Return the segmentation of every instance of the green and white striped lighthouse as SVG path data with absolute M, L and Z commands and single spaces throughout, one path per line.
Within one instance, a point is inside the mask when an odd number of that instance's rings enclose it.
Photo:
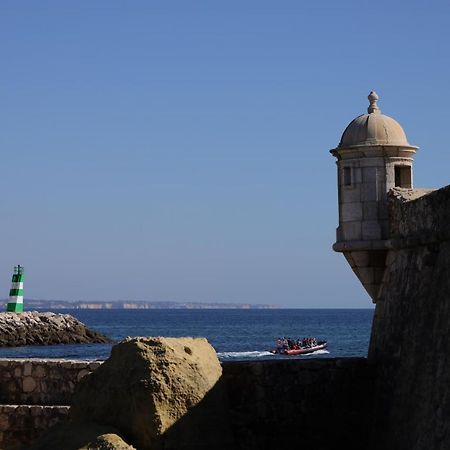
M 23 290 L 24 272 L 24 267 L 19 265 L 14 268 L 14 273 L 12 277 L 12 288 L 11 286 L 9 301 L 7 305 L 7 312 L 23 312 Z

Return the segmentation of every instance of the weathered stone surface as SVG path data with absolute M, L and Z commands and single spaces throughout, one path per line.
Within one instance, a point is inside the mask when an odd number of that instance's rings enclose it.
M 98 361 L 36 360 L 5 359 L 0 361 L 0 404 L 21 404 L 60 405 L 70 405 L 74 387 L 81 375 L 85 376 L 97 368 L 102 363 Z
M 58 422 L 67 420 L 69 407 L 67 406 L 50 406 L 28 405 L 0 405 L 0 448 L 6 450 L 30 450 L 32 443 L 43 433 Z M 57 450 L 66 450 L 64 446 Z
M 316 448 L 331 450 L 344 446 L 348 450 L 360 450 L 366 448 L 369 426 L 372 420 L 371 412 L 374 368 L 363 358 L 315 359 L 245 362 L 222 362 L 223 373 L 219 381 L 197 405 L 193 407 L 164 434 L 165 449 L 264 450 L 290 450 L 297 447 Z M 2 400 L 9 403 L 30 402 L 57 404 L 68 404 L 79 373 L 87 368 L 95 370 L 102 365 L 98 362 L 79 361 L 25 360 L 0 360 L 0 386 L 4 384 L 5 376 L 16 368 L 31 365 L 31 373 L 38 367 L 44 367 L 52 378 L 46 379 L 36 378 L 38 385 L 32 395 L 21 392 L 21 379 L 17 380 L 17 390 L 6 395 Z M 9 450 L 22 449 L 29 450 L 40 434 L 56 423 L 66 420 L 69 406 L 43 406 L 39 404 L 31 406 L 9 406 L 0 407 L 0 446 Z M 114 432 L 110 427 L 102 427 L 80 444 L 81 448 L 86 442 L 99 444 L 96 440 L 101 434 Z M 59 449 L 66 450 L 64 442 L 55 440 L 53 445 Z M 50 388 L 45 393 L 39 389 L 45 380 Z M 231 422 L 232 440 L 228 427 Z M 322 431 L 325 422 L 327 433 Z M 227 408 L 228 414 L 224 414 L 223 408 Z M 123 435 L 116 429 L 115 434 Z M 121 436 L 128 442 L 127 436 Z
M 36 388 L 37 384 L 35 380 L 31 377 L 25 377 L 23 381 L 23 390 L 25 393 L 29 393 L 33 391 Z
M 96 424 L 79 422 L 81 423 L 66 423 L 58 424 L 43 435 L 29 450 L 136 450 L 134 447 L 128 444 L 118 435 L 118 431 L 111 427 L 100 426 Z
M 394 189 L 390 195 L 390 225 L 391 237 L 397 244 L 389 252 L 380 296 L 376 306 L 369 353 L 369 357 L 378 367 L 375 414 L 371 449 L 382 450 L 389 448 L 415 450 L 446 450 L 450 448 L 450 342 L 448 338 L 450 329 L 450 186 L 433 192 L 412 192 L 408 190 Z
M 78 343 L 104 343 L 112 341 L 109 338 L 95 331 L 91 330 L 72 316 L 67 314 L 58 314 L 50 312 L 26 312 L 22 313 L 0 313 L 0 347 L 11 346 L 34 345 L 44 345 Z
M 124 341 L 113 347 L 111 357 L 94 372 L 80 381 L 76 388 L 71 409 L 71 420 L 76 421 L 86 420 L 116 427 L 135 446 L 141 450 L 212 448 L 218 449 L 233 448 L 226 418 L 224 400 L 219 382 L 222 370 L 214 350 L 204 338 L 132 338 Z
M 100 450 L 134 450 L 135 448 L 127 444 L 121 437 L 116 434 L 110 433 L 106 433 L 108 434 L 103 434 L 99 436 L 89 444 L 89 446 L 85 449 L 89 450 L 93 449 Z

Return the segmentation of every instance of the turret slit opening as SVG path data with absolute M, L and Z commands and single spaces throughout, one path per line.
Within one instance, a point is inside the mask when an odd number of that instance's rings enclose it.
M 395 187 L 406 188 L 412 188 L 411 166 L 395 166 Z
M 344 186 L 351 186 L 352 184 L 352 178 L 351 167 L 344 167 Z

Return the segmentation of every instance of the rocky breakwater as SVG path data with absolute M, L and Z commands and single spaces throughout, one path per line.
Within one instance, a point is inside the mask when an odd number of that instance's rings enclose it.
M 95 331 L 89 329 L 85 325 L 69 314 L 60 314 L 49 312 L 35 312 L 13 313 L 0 313 L 0 347 L 6 347 L 30 345 L 43 345 L 85 343 L 106 343 L 111 341 L 109 338 Z

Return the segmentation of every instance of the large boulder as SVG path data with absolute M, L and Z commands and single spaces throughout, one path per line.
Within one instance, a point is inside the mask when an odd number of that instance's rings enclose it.
M 142 337 L 140 338 L 129 338 L 113 347 L 111 357 L 94 372 L 85 378 L 77 385 L 73 399 L 70 415 L 72 421 L 89 421 L 117 428 L 125 439 L 140 450 L 199 449 L 203 448 L 226 449 L 233 448 L 226 412 L 220 379 L 222 370 L 215 351 L 205 338 L 162 338 Z

